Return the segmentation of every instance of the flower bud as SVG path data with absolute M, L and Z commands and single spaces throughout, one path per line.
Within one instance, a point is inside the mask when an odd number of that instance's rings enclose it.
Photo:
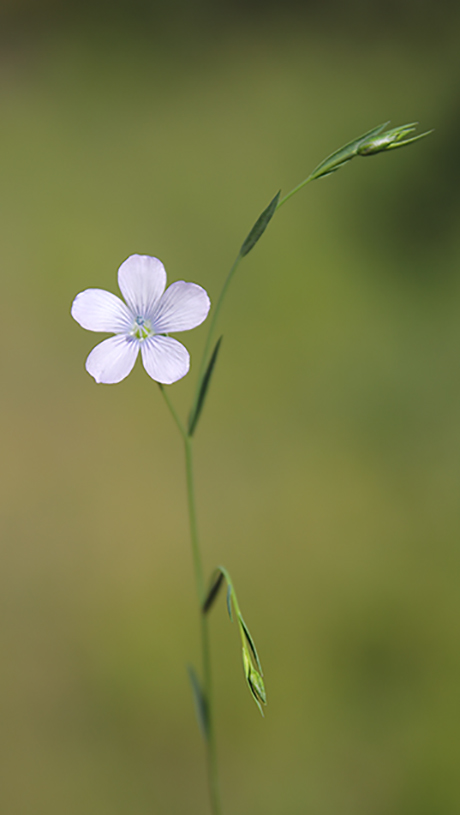
M 431 130 L 406 140 L 406 136 L 414 131 L 416 123 L 412 123 L 383 132 L 389 121 L 371 130 L 334 152 L 316 167 L 307 180 L 309 181 L 330 175 L 358 155 L 367 156 L 390 149 L 407 145 L 420 139 L 432 132 Z

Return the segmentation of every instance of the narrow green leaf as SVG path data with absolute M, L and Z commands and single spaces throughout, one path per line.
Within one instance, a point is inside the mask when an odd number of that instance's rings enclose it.
M 190 416 L 189 420 L 188 435 L 192 436 L 197 425 L 204 404 L 214 367 L 216 362 L 222 339 L 222 335 L 217 342 L 212 354 L 202 381 L 195 409 Z
M 202 610 L 205 614 L 209 611 L 218 595 L 221 587 L 224 580 L 224 576 L 222 572 L 218 571 L 214 576 L 214 578 L 212 582 L 206 598 L 203 604 Z
M 204 738 L 207 738 L 208 732 L 208 718 L 207 703 L 202 690 L 200 682 L 193 667 L 188 664 L 187 669 L 193 694 L 194 704 L 197 720 L 201 731 Z
M 240 250 L 240 256 L 243 257 L 248 254 L 260 238 L 267 227 L 276 210 L 280 196 L 280 190 L 259 217 L 246 238 Z

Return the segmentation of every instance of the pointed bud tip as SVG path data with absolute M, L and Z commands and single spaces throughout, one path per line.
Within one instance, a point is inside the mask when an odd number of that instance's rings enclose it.
M 370 138 L 362 142 L 357 151 L 359 155 L 364 156 L 373 155 L 387 150 L 405 146 L 421 139 L 433 132 L 432 129 L 421 134 L 407 138 L 408 135 L 414 132 L 418 123 L 414 122 L 394 128 Z

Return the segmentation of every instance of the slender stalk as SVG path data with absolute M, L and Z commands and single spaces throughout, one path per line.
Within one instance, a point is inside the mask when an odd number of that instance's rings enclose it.
M 196 392 L 192 404 L 191 415 L 194 413 L 198 399 L 208 357 L 210 353 L 212 340 L 214 331 L 224 298 L 234 274 L 242 258 L 241 254 L 238 254 L 224 282 L 222 289 L 211 316 L 209 327 L 198 374 Z
M 201 611 L 205 598 L 205 584 L 198 536 L 195 500 L 192 446 L 192 439 L 186 435 L 184 441 L 186 469 L 187 492 L 189 516 L 191 541 L 196 587 L 199 606 Z
M 281 199 L 280 199 L 276 208 L 276 211 L 288 200 L 314 178 L 313 174 L 312 174 L 295 187 Z
M 186 440 L 187 434 L 185 429 L 170 399 L 167 391 L 161 383 L 158 383 L 161 392 L 163 396 L 167 406 L 172 416 L 174 421 L 180 432 L 184 440 Z
M 166 389 L 160 384 L 159 386 L 168 408 L 183 438 L 185 455 L 187 493 L 192 554 L 200 620 L 201 645 L 202 655 L 203 690 L 206 706 L 206 726 L 205 739 L 208 782 L 212 815 L 221 815 L 220 790 L 219 786 L 213 708 L 211 662 L 208 622 L 208 617 L 203 611 L 203 607 L 206 596 L 206 589 L 198 533 L 193 466 L 193 448 L 192 439 L 187 433 L 170 399 Z
M 212 815 L 221 815 L 221 809 L 212 699 L 212 679 L 209 635 L 207 614 L 203 613 L 203 607 L 206 596 L 206 591 L 198 533 L 194 483 L 192 437 L 188 434 L 177 413 L 165 388 L 160 384 L 159 386 L 172 417 L 184 441 L 188 506 L 191 542 L 196 588 L 200 612 L 200 624 L 202 655 L 203 689 L 206 706 L 206 731 L 205 735 L 208 781 Z M 198 374 L 196 393 L 192 405 L 191 416 L 195 411 L 208 358 L 210 353 L 214 330 L 228 289 L 235 272 L 243 256 L 239 253 L 226 278 L 212 314 Z M 311 180 L 311 175 L 278 202 L 277 209 Z
M 215 327 L 219 316 L 222 305 L 231 281 L 238 266 L 243 257 L 239 253 L 225 280 L 211 317 L 207 336 L 203 352 L 198 375 L 196 391 L 192 406 L 191 414 L 194 413 L 198 399 L 207 361 L 211 350 L 211 345 Z M 295 194 L 314 178 L 310 175 L 283 197 L 277 204 L 276 211 Z
M 204 696 L 206 701 L 206 752 L 209 790 L 212 815 L 221 815 L 221 808 L 214 723 L 211 664 L 208 622 L 208 616 L 202 611 L 206 595 L 198 536 L 193 472 L 192 437 L 186 436 L 185 443 L 187 486 L 191 538 L 196 584 L 199 602 L 202 655 L 203 685 Z
M 209 641 L 208 618 L 202 611 L 201 616 L 201 624 L 203 655 L 203 665 L 204 683 L 206 691 L 207 707 L 207 727 L 206 750 L 208 781 L 212 815 L 221 815 L 222 811 L 221 804 L 220 789 L 218 773 L 217 756 L 214 722 L 214 716 L 212 690 L 212 684 L 211 663 Z
M 214 330 L 230 283 L 241 260 L 253 247 L 265 230 L 273 214 L 286 202 L 311 181 L 332 173 L 359 153 L 366 155 L 405 145 L 424 137 L 428 132 L 409 139 L 401 140 L 415 129 L 412 124 L 380 134 L 385 125 L 381 125 L 335 152 L 318 165 L 311 174 L 277 202 L 276 210 L 272 212 L 271 203 L 255 223 L 233 264 L 225 280 L 211 317 L 207 336 L 199 369 L 196 391 L 192 405 L 189 428 L 193 432 L 196 421 L 196 411 L 210 353 Z M 164 387 L 160 384 L 161 392 L 184 441 L 187 489 L 191 542 L 196 588 L 199 606 L 202 653 L 203 691 L 205 711 L 205 737 L 209 787 L 212 815 L 221 815 L 221 809 L 218 779 L 212 703 L 212 683 L 208 620 L 204 610 L 206 591 L 198 534 L 193 471 L 192 437 L 181 421 Z M 235 610 L 240 620 L 243 646 L 247 647 L 248 632 L 240 614 L 236 597 L 228 573 L 220 567 L 231 589 Z M 265 703 L 265 693 L 261 677 L 261 684 L 256 693 L 251 685 L 253 695 L 261 711 L 260 702 Z M 256 652 L 252 648 L 258 667 L 262 673 Z

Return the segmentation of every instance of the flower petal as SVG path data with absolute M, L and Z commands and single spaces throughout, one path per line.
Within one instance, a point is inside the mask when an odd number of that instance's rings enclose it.
M 190 358 L 187 349 L 179 342 L 173 338 L 160 336 L 154 336 L 144 340 L 141 344 L 141 351 L 143 364 L 146 371 L 154 380 L 163 384 L 171 384 L 186 375 L 190 366 Z
M 152 324 L 156 333 L 167 333 L 171 331 L 179 331 L 191 329 L 199 325 L 205 320 L 210 308 L 210 300 L 205 290 L 199 285 L 182 281 L 177 281 L 168 287 L 161 299 L 155 312 L 152 316 Z
M 118 335 L 103 341 L 92 350 L 86 361 L 86 370 L 93 376 L 97 383 L 114 384 L 123 380 L 131 371 L 135 363 L 139 349 L 139 343 L 136 339 L 122 335 Z
M 133 316 L 125 304 L 115 295 L 107 291 L 99 289 L 87 289 L 77 295 L 73 302 L 71 309 L 72 316 L 83 328 L 94 331 L 105 331 L 117 333 L 123 333 L 129 330 L 133 322 Z
M 135 254 L 122 263 L 118 271 L 118 283 L 121 291 L 128 305 L 136 316 L 141 316 L 148 319 L 151 315 L 166 286 L 166 274 L 163 264 L 156 258 L 148 256 Z

